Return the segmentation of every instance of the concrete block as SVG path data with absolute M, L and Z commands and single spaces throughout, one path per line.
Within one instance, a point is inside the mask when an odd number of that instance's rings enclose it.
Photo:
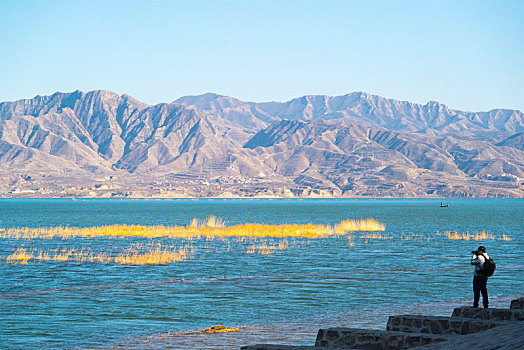
M 522 297 L 511 301 L 510 309 L 524 309 L 524 297 Z
M 398 331 L 416 333 L 445 334 L 469 334 L 493 328 L 499 326 L 506 325 L 508 321 L 491 320 L 464 318 L 455 317 L 411 315 L 395 315 L 388 318 L 387 331 Z
M 463 307 L 459 307 L 454 309 L 452 317 L 469 318 L 473 318 L 491 320 L 514 321 L 524 321 L 524 309 L 497 309 L 489 308 L 487 309 L 483 308 Z
M 315 345 L 316 347 L 332 349 L 351 349 L 374 350 L 401 350 L 416 346 L 420 346 L 449 339 L 445 336 L 425 333 L 413 333 L 390 331 L 371 330 L 351 328 L 330 328 L 319 330 Z

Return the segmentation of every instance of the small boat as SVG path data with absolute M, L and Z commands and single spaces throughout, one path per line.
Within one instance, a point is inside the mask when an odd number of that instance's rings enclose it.
M 443 203 L 444 202 L 441 202 L 440 207 L 448 207 L 450 206 L 446 204 L 445 206 Z

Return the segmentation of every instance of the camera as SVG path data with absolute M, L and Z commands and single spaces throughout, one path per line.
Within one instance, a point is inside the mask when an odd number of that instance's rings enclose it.
M 470 252 L 475 255 L 478 255 L 478 250 L 476 250 L 474 251 Z

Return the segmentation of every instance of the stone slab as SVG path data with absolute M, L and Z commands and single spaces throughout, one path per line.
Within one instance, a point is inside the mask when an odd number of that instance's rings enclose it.
M 447 340 L 447 337 L 442 335 L 388 331 L 373 330 L 352 328 L 329 328 L 327 329 L 320 329 L 317 335 L 315 346 L 322 348 L 335 349 L 352 349 L 375 350 L 401 350 L 436 342 L 441 342 Z
M 490 320 L 466 318 L 455 317 L 412 315 L 396 315 L 389 317 L 387 324 L 387 331 L 397 331 L 417 333 L 444 334 L 470 334 L 490 329 L 499 326 L 506 325 L 509 321 Z
M 511 301 L 510 309 L 524 309 L 524 297 L 522 297 Z
M 267 344 L 256 344 L 258 345 L 254 345 L 241 347 L 241 350 L 320 350 L 322 349 L 314 346 L 295 346 L 289 345 Z
M 524 323 L 518 322 L 512 322 L 505 326 L 497 327 L 489 330 L 474 334 L 452 336 L 447 341 L 436 344 L 431 344 L 424 346 L 413 348 L 417 350 L 440 350 L 444 349 L 457 350 L 520 350 L 524 349 Z
M 455 308 L 452 314 L 452 317 L 471 318 L 495 320 L 512 321 L 524 321 L 524 309 L 495 309 L 491 308 L 487 309 L 483 308 L 463 307 L 458 307 L 460 308 Z

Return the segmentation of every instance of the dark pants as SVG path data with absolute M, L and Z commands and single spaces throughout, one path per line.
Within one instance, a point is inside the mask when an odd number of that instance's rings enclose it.
M 478 307 L 479 303 L 480 295 L 480 293 L 482 293 L 483 301 L 483 306 L 488 309 L 489 300 L 488 302 L 487 281 L 488 278 L 483 276 L 474 276 L 473 283 L 474 298 L 474 302 L 473 307 Z

